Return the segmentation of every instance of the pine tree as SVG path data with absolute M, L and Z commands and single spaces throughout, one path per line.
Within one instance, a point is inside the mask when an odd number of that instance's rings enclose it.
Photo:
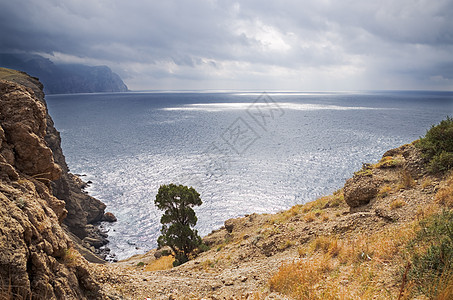
M 197 217 L 192 207 L 202 205 L 199 193 L 194 188 L 181 185 L 170 184 L 168 185 L 161 185 L 156 196 L 155 204 L 159 209 L 164 211 L 161 220 L 162 227 L 161 234 L 158 239 L 158 243 L 159 247 L 165 246 L 169 246 L 175 254 L 175 259 L 174 266 L 179 265 L 189 260 L 189 256 L 195 249 L 201 245 L 202 241 L 196 230 L 193 229 L 197 222 Z

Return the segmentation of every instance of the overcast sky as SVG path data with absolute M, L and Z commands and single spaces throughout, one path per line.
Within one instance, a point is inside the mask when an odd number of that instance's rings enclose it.
M 121 76 L 130 89 L 235 89 L 258 90 L 295 90 L 302 91 L 325 90 L 414 89 L 453 90 L 453 0 L 378 0 L 307 1 L 303 0 L 264 1 L 260 0 L 250 1 L 194 0 L 190 1 L 114 0 L 0 0 L 0 52 L 30 52 L 43 54 L 55 62 L 82 63 L 92 65 L 107 65 Z

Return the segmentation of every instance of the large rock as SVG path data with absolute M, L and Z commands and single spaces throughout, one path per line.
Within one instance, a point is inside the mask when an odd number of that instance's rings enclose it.
M 379 191 L 379 180 L 374 179 L 372 175 L 354 175 L 353 177 L 347 180 L 344 186 L 344 198 L 346 203 L 352 208 L 354 208 L 368 204 L 377 194 Z

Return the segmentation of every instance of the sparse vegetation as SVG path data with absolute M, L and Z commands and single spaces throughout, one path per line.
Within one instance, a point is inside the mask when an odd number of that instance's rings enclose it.
M 399 189 L 409 189 L 414 187 L 416 183 L 409 171 L 405 170 L 402 170 L 400 173 L 400 181 L 397 187 Z
M 437 203 L 447 207 L 452 208 L 453 206 L 453 172 L 451 172 L 446 181 L 445 186 L 441 187 L 438 191 L 435 196 L 435 200 Z
M 81 257 L 81 256 L 77 250 L 73 248 L 69 248 L 65 250 L 63 257 L 63 263 L 68 266 L 75 266 L 77 263 L 77 259 Z
M 394 200 L 390 203 L 390 207 L 392 210 L 397 209 L 402 207 L 407 204 L 406 203 L 404 200 L 400 199 L 396 199 Z
M 425 178 L 424 178 L 421 184 L 422 189 L 426 189 L 427 188 L 433 184 L 432 179 L 428 177 L 427 177 Z
M 11 284 L 11 280 L 3 280 L 0 276 L 0 300 L 25 300 L 32 299 L 32 295 L 30 295 L 27 291 L 25 287 L 18 286 L 14 286 Z
M 386 197 L 392 193 L 392 187 L 388 185 L 383 185 L 385 186 L 382 186 L 377 195 L 378 198 L 382 198 Z
M 374 168 L 392 168 L 402 166 L 403 160 L 401 156 L 394 157 L 392 156 L 386 156 L 382 158 L 377 164 L 373 165 Z
M 409 273 L 409 277 L 412 282 L 415 290 L 431 299 L 453 299 L 453 212 L 449 211 L 443 211 L 442 213 L 435 215 L 420 222 L 420 227 L 415 238 L 410 242 L 408 247 L 412 256 L 412 266 Z
M 453 168 L 453 118 L 448 117 L 437 125 L 428 130 L 426 134 L 416 145 L 422 152 L 424 156 L 428 161 L 428 170 L 433 173 L 444 172 L 452 168 Z

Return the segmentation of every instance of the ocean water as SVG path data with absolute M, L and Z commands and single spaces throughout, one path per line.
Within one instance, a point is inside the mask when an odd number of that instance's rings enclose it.
M 273 213 L 333 192 L 342 187 L 346 179 L 365 162 L 376 162 L 386 150 L 411 142 L 425 134 L 428 128 L 453 113 L 453 92 L 379 92 L 357 93 L 201 93 L 137 93 L 52 95 L 46 97 L 49 110 L 62 137 L 62 147 L 72 173 L 81 174 L 85 181 L 93 181 L 87 192 L 107 204 L 107 209 L 117 216 L 119 222 L 103 225 L 108 231 L 110 242 L 108 246 L 120 259 L 155 248 L 160 231 L 160 212 L 154 207 L 154 199 L 160 184 L 175 183 L 192 186 L 201 194 L 203 205 L 196 208 L 198 219 L 197 229 L 202 236 L 221 226 L 226 219 L 253 213 Z

